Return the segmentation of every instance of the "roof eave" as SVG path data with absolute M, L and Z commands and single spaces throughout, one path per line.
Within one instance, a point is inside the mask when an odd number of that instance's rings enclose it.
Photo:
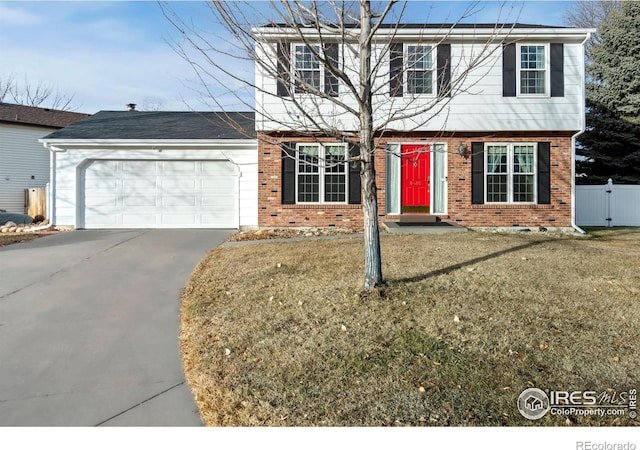
M 201 147 L 240 147 L 255 146 L 257 149 L 257 140 L 244 138 L 242 139 L 47 139 L 43 138 L 38 141 L 48 148 L 54 147 L 71 149 L 76 148 L 117 147 L 135 148 L 140 149 L 157 147 L 168 148 Z
M 498 25 L 494 28 L 478 28 L 470 27 L 442 28 L 436 29 L 428 28 L 379 29 L 376 35 L 376 40 L 384 40 L 392 36 L 396 39 L 450 39 L 454 40 L 465 39 L 472 39 L 476 40 L 485 39 L 507 39 L 514 40 L 531 38 L 540 39 L 547 39 L 580 40 L 595 32 L 595 29 L 585 28 L 562 28 L 548 27 L 514 28 L 507 25 Z M 280 39 L 299 39 L 299 31 L 292 29 L 262 27 L 252 29 L 255 37 L 267 41 L 276 41 Z M 312 37 L 317 34 L 316 29 L 302 29 L 303 34 Z M 327 30 L 323 30 L 324 36 L 330 40 L 331 36 Z M 352 30 L 357 33 L 357 28 Z

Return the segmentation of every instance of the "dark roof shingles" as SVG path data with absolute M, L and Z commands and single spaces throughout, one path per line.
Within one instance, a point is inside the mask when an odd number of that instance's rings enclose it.
M 0 122 L 39 126 L 55 128 L 62 128 L 90 116 L 87 114 L 44 108 L 4 103 L 0 102 Z
M 254 112 L 209 112 L 151 111 L 147 112 L 139 111 L 101 111 L 81 121 L 48 135 L 43 139 L 69 139 L 73 140 L 94 139 L 106 140 L 130 139 L 151 140 L 174 139 L 256 139 Z

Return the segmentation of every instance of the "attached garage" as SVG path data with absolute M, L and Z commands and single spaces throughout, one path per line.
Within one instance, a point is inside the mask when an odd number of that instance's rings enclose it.
M 53 224 L 91 229 L 132 228 L 233 228 L 257 226 L 257 142 L 253 139 L 248 139 L 238 126 L 230 127 L 228 113 L 221 117 L 215 113 L 161 112 L 100 112 L 88 119 L 46 137 L 42 141 L 52 153 L 51 195 Z M 252 117 L 243 123 L 247 134 L 254 133 Z

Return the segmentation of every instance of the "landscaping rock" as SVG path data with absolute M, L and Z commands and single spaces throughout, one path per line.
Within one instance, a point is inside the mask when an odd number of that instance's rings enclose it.
M 362 230 L 354 227 L 350 228 L 333 227 L 319 228 L 302 227 L 298 228 L 292 227 L 290 228 L 263 228 L 256 230 L 241 231 L 232 236 L 230 241 L 243 241 L 269 239 L 288 238 L 311 237 L 322 236 L 345 235 L 357 233 L 361 232 Z

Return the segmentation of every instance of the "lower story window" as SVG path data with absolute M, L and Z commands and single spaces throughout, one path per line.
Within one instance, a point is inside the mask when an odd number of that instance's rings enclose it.
M 297 144 L 297 170 L 296 175 L 297 203 L 346 203 L 347 188 L 347 144 Z
M 535 203 L 535 166 L 535 144 L 486 144 L 486 162 L 485 166 L 486 180 L 486 203 Z

